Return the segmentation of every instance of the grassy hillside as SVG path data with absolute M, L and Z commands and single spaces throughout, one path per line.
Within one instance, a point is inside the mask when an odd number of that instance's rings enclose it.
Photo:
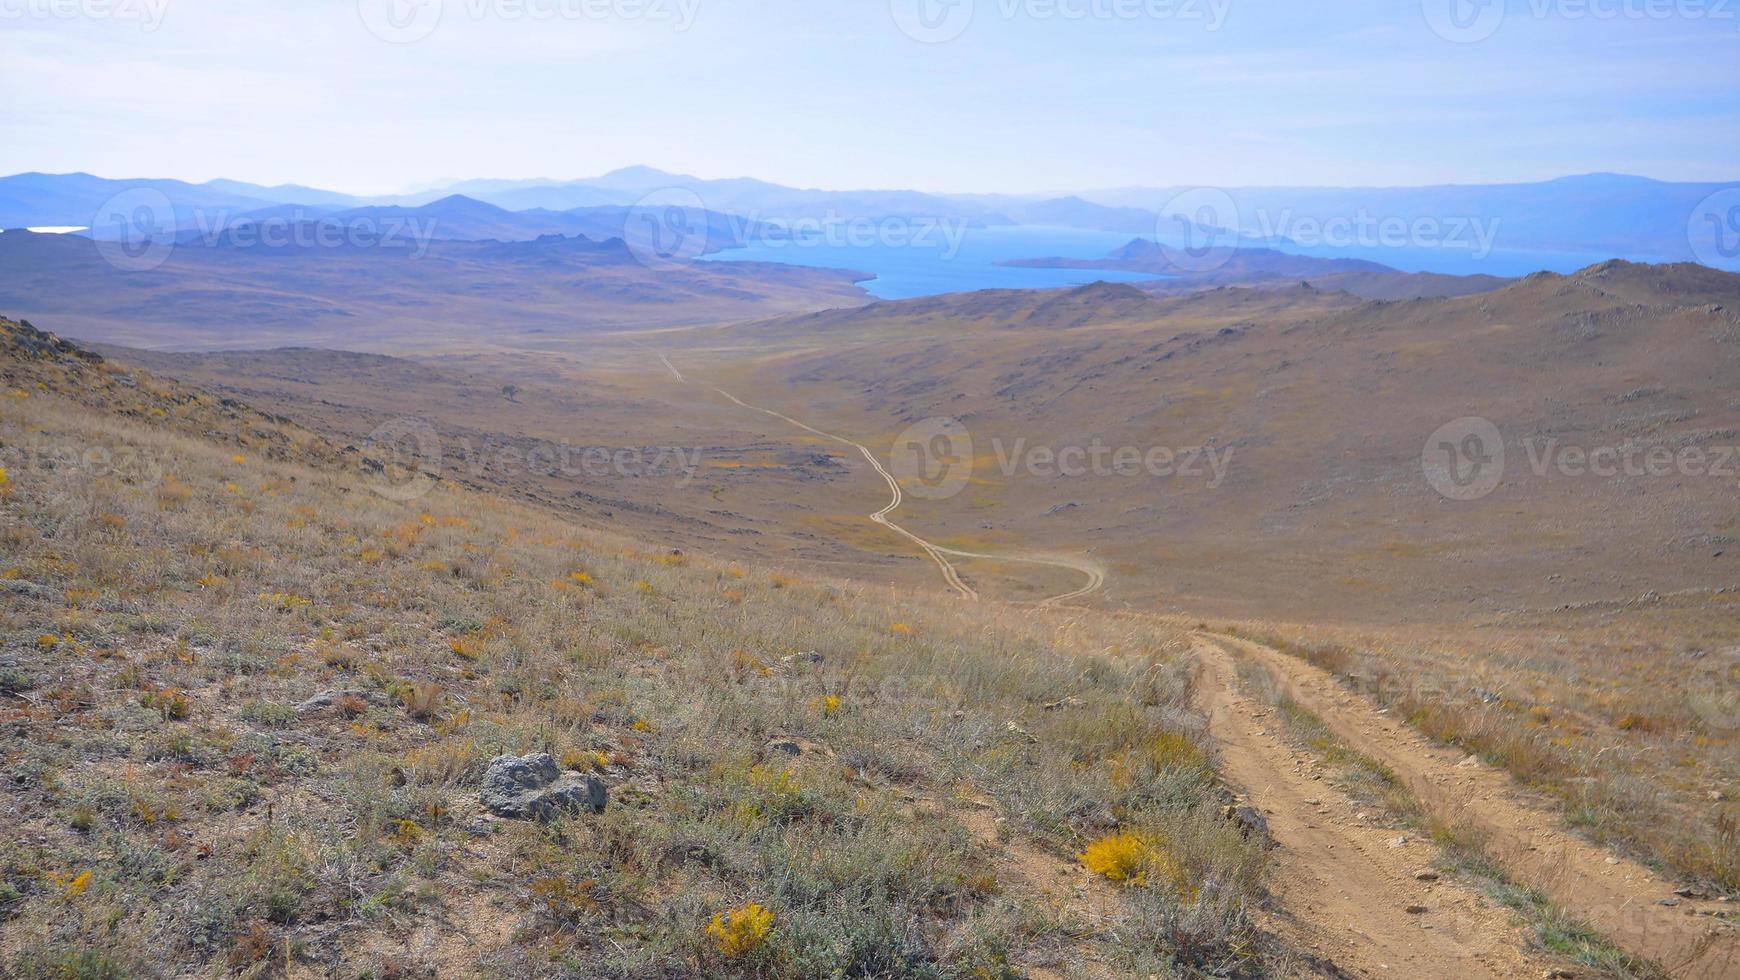
M 341 976 L 1049 976 L 1286 970 L 1247 917 L 1259 891 L 1264 852 L 1229 821 L 1186 703 L 1188 684 L 1165 631 L 1056 613 L 983 608 L 718 563 L 566 523 L 545 512 L 445 486 L 411 505 L 377 498 L 343 461 L 289 449 L 306 436 L 286 423 L 274 454 L 243 446 L 248 424 L 218 402 L 180 406 L 168 388 L 130 417 L 82 406 L 60 393 L 76 354 L 23 359 L 12 353 L 0 413 L 0 751 L 8 777 L 0 786 L 0 973 L 21 977 L 326 973 Z M 491 817 L 480 803 L 479 778 L 493 755 L 537 751 L 607 783 L 607 808 L 542 823 Z

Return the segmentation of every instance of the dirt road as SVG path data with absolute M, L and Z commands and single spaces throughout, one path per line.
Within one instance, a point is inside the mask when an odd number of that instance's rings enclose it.
M 1516 933 L 1471 912 L 1425 942 L 1393 947 L 1407 935 L 1395 933 L 1393 912 L 1408 882 L 1398 892 L 1396 874 L 1414 863 L 1391 850 L 1330 803 L 1330 815 L 1315 819 L 1286 763 L 1287 749 L 1276 739 L 1255 733 L 1276 731 L 1279 723 L 1237 693 L 1232 653 L 1248 656 L 1271 670 L 1292 700 L 1321 719 L 1342 741 L 1390 767 L 1440 821 L 1477 827 L 1512 879 L 1531 885 L 1628 952 L 1659 964 L 1673 977 L 1700 980 L 1740 977 L 1740 926 L 1715 917 L 1733 905 L 1674 897 L 1675 882 L 1561 830 L 1557 809 L 1518 790 L 1509 776 L 1442 747 L 1342 687 L 1326 672 L 1266 646 L 1225 635 L 1200 634 L 1197 647 L 1210 677 L 1204 679 L 1204 696 L 1211 699 L 1229 777 L 1246 785 L 1262 805 L 1273 808 L 1277 835 L 1292 853 L 1281 857 L 1283 880 L 1293 878 L 1303 886 L 1287 906 L 1319 927 L 1343 918 L 1367 923 L 1376 949 L 1416 949 L 1423 976 L 1467 975 L 1476 964 L 1502 962 L 1469 955 L 1439 961 L 1455 951 L 1437 942 L 1443 935 L 1460 934 L 1485 954 L 1495 938 Z M 1339 878 L 1344 887 L 1313 891 L 1314 876 L 1351 876 Z M 1347 955 L 1369 960 L 1371 951 L 1348 947 Z
M 1196 649 L 1204 670 L 1196 687 L 1221 756 L 1224 776 L 1248 794 L 1251 804 L 1263 812 L 1278 846 L 1272 857 L 1271 888 L 1280 906 L 1269 925 L 1298 948 L 1310 950 L 1354 977 L 1456 978 L 1512 978 L 1543 975 L 1546 964 L 1524 956 L 1522 938 L 1506 912 L 1467 889 L 1442 881 L 1421 881 L 1414 876 L 1432 863 L 1431 844 L 1358 818 L 1358 806 L 1312 772 L 1307 756 L 1290 748 L 1280 736 L 1283 720 L 1275 709 L 1241 692 L 1232 656 L 1209 640 L 1199 640 Z

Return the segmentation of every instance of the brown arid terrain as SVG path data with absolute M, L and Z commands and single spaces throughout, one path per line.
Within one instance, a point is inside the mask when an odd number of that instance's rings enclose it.
M 1054 292 L 989 291 L 705 326 L 434 345 L 407 358 L 306 348 L 189 354 L 102 347 L 106 362 L 11 326 L 5 363 L 6 577 L 9 805 L 20 836 L 0 962 L 43 976 L 97 945 L 135 971 L 165 942 L 182 972 L 817 976 L 1732 976 L 1740 967 L 1739 813 L 1740 576 L 1733 571 L 1740 409 L 1740 278 L 1696 267 L 1612 263 L 1464 295 L 1380 301 L 1312 285 L 1220 287 L 1173 295 L 1104 284 Z M 491 758 L 543 750 L 608 788 L 606 809 L 542 824 L 488 816 L 478 796 Z M 1096 448 L 1136 451 L 1139 466 L 1066 471 L 1058 461 Z M 88 447 L 149 465 L 91 475 Z M 437 437 L 407 461 L 394 444 L 412 423 Z M 907 467 L 914 432 L 950 446 Z M 967 468 L 941 492 L 924 462 Z M 1453 480 L 1431 466 L 1447 441 Z

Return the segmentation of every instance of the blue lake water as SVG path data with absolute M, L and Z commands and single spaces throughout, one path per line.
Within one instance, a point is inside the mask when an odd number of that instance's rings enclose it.
M 912 243 L 857 244 L 843 241 L 758 242 L 707 256 L 713 261 L 764 261 L 806 266 L 851 269 L 878 277 L 861 285 L 878 298 L 895 299 L 992 288 L 1049 288 L 1074 286 L 1099 281 L 1129 282 L 1157 278 L 1146 274 L 1101 270 L 1034 269 L 997 266 L 998 261 L 1040 257 L 1099 258 L 1130 241 L 1134 235 L 1063 228 L 1028 226 L 955 229 L 956 242 L 946 241 L 944 230 L 902 232 Z
M 850 269 L 877 276 L 861 285 L 872 294 L 885 300 L 993 288 L 1049 288 L 1075 286 L 1095 281 L 1127 282 L 1158 278 L 1150 275 L 1104 270 L 1070 270 L 1013 268 L 996 265 L 998 261 L 1040 257 L 1099 258 L 1132 240 L 1133 234 L 1038 226 L 1001 227 L 954 229 L 955 242 L 946 241 L 944 229 L 925 235 L 911 233 L 912 243 L 861 243 L 835 239 L 792 242 L 759 242 L 707 256 L 712 261 L 767 261 L 815 267 Z M 1327 258 L 1356 258 L 1379 262 L 1406 272 L 1519 276 L 1542 270 L 1567 273 L 1616 256 L 1592 252 L 1495 249 L 1483 255 L 1463 247 L 1282 247 L 1283 252 Z

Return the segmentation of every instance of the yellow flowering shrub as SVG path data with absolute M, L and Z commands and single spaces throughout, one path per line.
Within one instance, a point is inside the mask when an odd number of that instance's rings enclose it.
M 715 915 L 703 931 L 716 952 L 728 959 L 744 958 L 764 946 L 773 924 L 772 912 L 757 903 L 749 903 L 741 907 Z
M 1186 869 L 1166 847 L 1163 838 L 1151 833 L 1125 831 L 1099 839 L 1091 844 L 1077 857 L 1085 868 L 1112 881 L 1132 886 L 1155 885 L 1170 886 L 1181 901 L 1193 901 L 1196 895 L 1196 888 Z

